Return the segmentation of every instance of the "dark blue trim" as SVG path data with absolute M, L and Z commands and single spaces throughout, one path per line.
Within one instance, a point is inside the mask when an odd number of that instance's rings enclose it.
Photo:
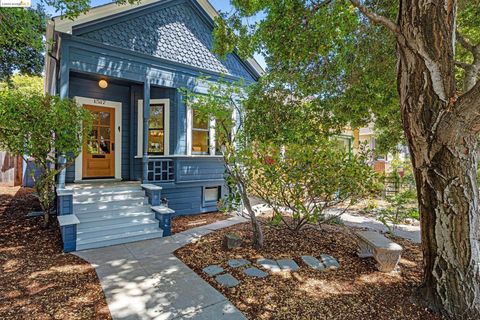
M 126 49 L 108 45 L 88 39 L 72 36 L 67 34 L 63 34 L 64 45 L 68 44 L 72 48 L 77 48 L 87 52 L 91 52 L 98 55 L 111 56 L 124 60 L 130 60 L 132 64 L 139 64 L 146 68 L 150 66 L 156 69 L 178 73 L 196 78 L 200 76 L 208 76 L 213 81 L 217 81 L 222 78 L 231 82 L 244 81 L 247 86 L 256 82 L 254 81 L 231 75 L 222 74 L 205 69 L 199 68 L 152 56 L 138 52 Z M 151 83 L 153 84 L 162 85 L 154 82 L 155 78 L 150 75 Z M 125 78 L 126 79 L 137 81 L 142 81 L 141 76 L 135 79 Z M 184 85 L 189 85 L 189 89 L 194 89 L 186 80 Z M 76 70 L 83 71 L 83 70 L 76 69 Z

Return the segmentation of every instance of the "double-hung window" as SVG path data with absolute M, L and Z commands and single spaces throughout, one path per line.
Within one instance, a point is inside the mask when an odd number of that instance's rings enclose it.
M 148 130 L 147 135 L 148 143 L 148 147 L 147 151 L 149 155 L 169 155 L 169 133 L 170 103 L 169 99 L 151 99 L 150 102 L 150 111 L 149 109 L 150 116 L 148 120 Z M 143 100 L 138 100 L 138 127 L 137 138 L 137 156 L 142 158 L 143 154 Z
M 150 113 L 148 133 L 148 153 L 155 155 L 164 155 L 165 147 L 165 130 L 164 126 L 165 122 L 165 104 L 150 104 Z
M 198 111 L 192 109 L 192 146 L 191 153 L 194 155 L 208 155 L 210 152 L 210 124 L 208 120 L 204 118 L 199 115 Z

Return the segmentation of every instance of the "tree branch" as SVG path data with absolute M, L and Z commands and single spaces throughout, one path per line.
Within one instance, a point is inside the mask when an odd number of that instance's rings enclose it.
M 473 53 L 475 50 L 475 46 L 468 41 L 457 29 L 456 32 L 456 38 L 457 40 L 464 48 Z
M 469 68 L 471 66 L 470 64 L 459 61 L 455 61 L 455 65 L 460 68 L 465 69 Z
M 350 0 L 353 6 L 354 6 L 360 10 L 369 20 L 376 24 L 380 24 L 384 26 L 391 31 L 397 35 L 400 35 L 400 30 L 398 25 L 389 19 L 383 16 L 370 11 L 368 8 L 361 4 L 359 0 Z

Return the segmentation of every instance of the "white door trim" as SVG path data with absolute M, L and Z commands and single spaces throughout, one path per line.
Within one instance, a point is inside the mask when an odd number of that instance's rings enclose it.
M 121 175 L 121 171 L 122 139 L 122 128 L 121 124 L 122 120 L 122 103 L 115 101 L 110 101 L 99 99 L 75 96 L 74 99 L 80 107 L 87 105 L 102 107 L 115 108 L 115 175 L 115 179 L 122 179 Z M 83 146 L 82 150 L 78 156 L 75 161 L 75 181 L 79 181 L 83 180 Z

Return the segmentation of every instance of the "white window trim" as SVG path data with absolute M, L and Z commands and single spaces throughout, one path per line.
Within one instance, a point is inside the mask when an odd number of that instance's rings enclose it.
M 187 106 L 186 118 L 187 126 L 187 155 L 190 156 L 192 155 L 192 146 L 193 140 L 192 136 L 193 124 L 193 111 L 191 107 Z M 203 156 L 211 156 L 215 156 L 215 144 L 216 146 L 215 127 L 216 123 L 215 119 L 210 119 L 209 124 L 209 154 L 203 154 Z M 202 156 L 196 154 L 193 156 Z
M 150 99 L 150 104 L 165 104 L 164 115 L 165 119 L 164 124 L 164 156 L 170 155 L 170 149 L 169 151 L 170 142 L 169 138 L 170 134 L 170 99 Z M 137 128 L 137 158 L 143 158 L 143 99 L 139 99 L 137 106 L 138 111 Z
M 121 126 L 122 114 L 122 103 L 115 101 L 110 101 L 99 99 L 75 96 L 74 99 L 79 106 L 82 107 L 85 105 L 97 106 L 102 107 L 115 108 L 115 175 L 115 179 L 122 179 L 121 174 L 122 137 L 122 130 Z M 75 161 L 75 181 L 83 181 L 83 145 L 81 151 Z

